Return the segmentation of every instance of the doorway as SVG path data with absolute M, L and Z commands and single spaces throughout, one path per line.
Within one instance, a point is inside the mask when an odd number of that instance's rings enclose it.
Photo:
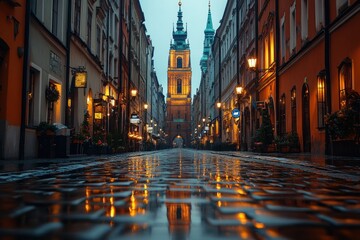
M 172 143 L 174 148 L 182 148 L 184 143 L 184 142 L 183 138 L 179 135 L 177 135 L 174 139 Z

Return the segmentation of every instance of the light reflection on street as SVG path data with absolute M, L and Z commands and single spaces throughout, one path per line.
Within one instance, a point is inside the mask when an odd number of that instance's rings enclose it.
M 315 233 L 323 233 L 327 237 L 332 237 L 329 222 L 333 221 L 344 226 L 340 233 L 335 231 L 338 236 L 353 236 L 354 232 L 359 233 L 354 227 L 360 225 L 360 218 L 356 213 L 359 208 L 360 198 L 358 194 L 358 185 L 348 182 L 304 171 L 300 168 L 288 168 L 260 163 L 242 161 L 238 158 L 213 155 L 209 153 L 175 149 L 170 151 L 118 159 L 114 158 L 102 164 L 66 174 L 59 174 L 46 178 L 34 178 L 28 181 L 2 184 L 3 192 L 1 196 L 0 235 L 2 229 L 31 228 L 41 225 L 45 218 L 49 222 L 61 222 L 62 232 L 66 232 L 70 237 L 72 233 L 84 231 L 99 224 L 105 224 L 115 231 L 108 234 L 109 239 L 117 239 L 124 236 L 133 239 L 161 238 L 172 239 L 205 239 L 205 237 L 219 239 L 224 235 L 242 239 L 283 238 L 298 238 L 297 232 L 301 229 L 308 235 Z M 26 211 L 21 208 L 25 206 L 32 207 Z M 6 217 L 12 213 L 12 218 Z

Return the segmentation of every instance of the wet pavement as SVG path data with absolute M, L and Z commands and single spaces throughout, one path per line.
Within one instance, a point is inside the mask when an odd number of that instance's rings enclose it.
M 0 239 L 82 239 L 86 240 L 109 239 L 302 239 L 360 239 L 360 161 L 353 159 L 342 162 L 338 159 L 308 161 L 309 157 L 265 156 L 244 153 L 228 152 L 220 153 L 182 149 L 173 149 L 164 151 L 126 154 L 107 157 L 90 157 L 67 160 L 37 161 L 30 161 L 20 166 L 16 164 L 1 164 L 0 171 Z

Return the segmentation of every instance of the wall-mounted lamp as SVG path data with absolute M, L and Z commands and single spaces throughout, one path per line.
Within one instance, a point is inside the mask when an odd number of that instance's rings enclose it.
M 271 68 L 261 69 L 257 69 L 256 63 L 257 65 L 257 59 L 255 57 L 251 57 L 247 59 L 248 63 L 248 67 L 250 71 L 257 72 L 257 73 L 261 72 L 265 72 L 267 71 L 272 72 L 275 70 Z
M 133 98 L 137 96 L 137 89 L 132 89 L 131 91 L 131 95 Z
M 148 104 L 145 103 L 144 105 L 144 109 L 147 110 L 148 108 Z
M 221 104 L 222 106 L 221 102 L 217 102 L 216 104 L 217 108 L 221 108 Z

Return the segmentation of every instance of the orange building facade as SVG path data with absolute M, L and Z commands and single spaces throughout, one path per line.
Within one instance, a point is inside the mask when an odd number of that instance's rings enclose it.
M 355 67 L 360 63 L 360 33 L 356 30 L 360 21 L 360 1 L 352 1 L 294 0 L 296 1 L 278 1 L 278 46 L 276 54 L 279 65 L 277 70 L 278 78 L 278 120 L 277 134 L 284 134 L 288 132 L 297 132 L 300 140 L 300 151 L 315 154 L 331 153 L 330 139 L 326 136 L 325 125 L 325 115 L 340 109 L 343 89 L 360 91 L 359 80 L 360 69 Z
M 10 1 L 0 1 L 0 59 L 0 159 L 15 158 L 19 158 L 19 144 L 21 121 L 22 95 L 23 67 L 24 63 L 25 41 L 25 31 L 26 23 L 25 19 L 26 11 L 26 0 L 20 1 L 8 0 Z

